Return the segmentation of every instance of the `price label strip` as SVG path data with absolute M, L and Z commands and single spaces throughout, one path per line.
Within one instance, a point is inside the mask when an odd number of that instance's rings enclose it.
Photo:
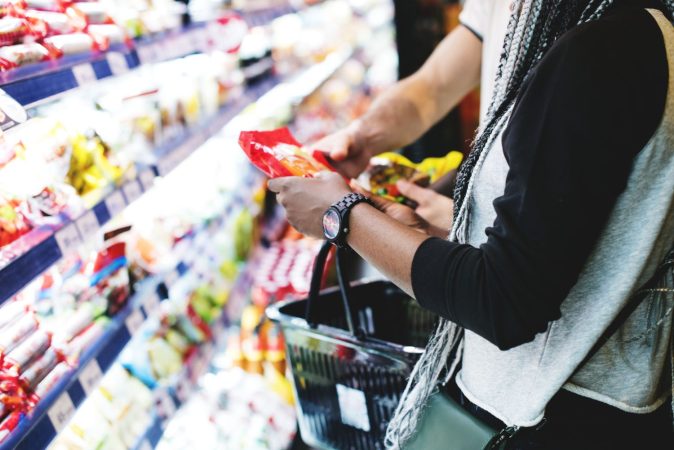
M 79 377 L 79 381 L 83 389 L 88 397 L 95 390 L 103 376 L 102 372 L 97 362 L 93 360 L 82 370 Z
M 77 228 L 74 223 L 70 223 L 60 230 L 56 232 L 55 237 L 57 243 L 62 255 L 66 255 L 71 253 L 76 250 L 81 243 L 81 239 Z
M 142 443 L 139 448 L 139 450 L 153 450 L 153 448 L 151 444 L 149 443 L 147 439 L 144 439 Z
M 140 328 L 144 322 L 144 318 L 142 314 L 139 309 L 134 309 L 126 320 L 125 323 L 130 335 L 134 335 Z
M 154 185 L 155 177 L 154 171 L 151 169 L 145 169 L 140 173 L 139 178 L 144 190 L 146 191 L 150 189 Z
M 91 237 L 95 235 L 100 229 L 100 225 L 96 216 L 93 210 L 88 210 L 84 215 L 77 219 L 76 224 L 81 236 L 84 241 Z
M 48 411 L 48 416 L 55 430 L 59 432 L 65 427 L 72 416 L 75 412 L 75 408 L 73 403 L 68 394 L 64 392 L 56 401 Z
M 170 418 L 175 414 L 176 410 L 176 405 L 174 401 L 168 392 L 165 388 L 160 388 L 156 391 L 155 398 L 155 402 L 157 409 L 158 416 L 162 419 L 162 424 L 164 424 L 166 419 Z
M 139 198 L 142 194 L 142 190 L 140 185 L 137 180 L 132 180 L 134 181 L 127 182 L 123 187 L 124 194 L 126 198 L 128 204 L 132 203 Z
M 129 69 L 127 61 L 125 57 L 122 53 L 118 52 L 107 52 L 106 57 L 107 61 L 110 67 L 111 73 L 116 76 L 124 73 L 128 71 Z
M 115 217 L 116 216 L 123 211 L 126 206 L 126 203 L 121 191 L 120 190 L 116 190 L 106 198 L 105 203 L 111 217 Z
M 158 295 L 155 293 L 149 294 L 151 295 L 146 296 L 143 303 L 143 307 L 145 311 L 146 316 L 148 317 L 152 316 L 156 314 L 160 307 L 160 301 Z
M 175 269 L 171 271 L 165 276 L 164 281 L 167 287 L 171 287 L 178 280 L 180 276 L 177 270 L 178 269 Z
M 79 87 L 89 85 L 97 81 L 97 78 L 94 70 L 91 64 L 86 63 L 77 65 L 72 68 L 72 72 Z

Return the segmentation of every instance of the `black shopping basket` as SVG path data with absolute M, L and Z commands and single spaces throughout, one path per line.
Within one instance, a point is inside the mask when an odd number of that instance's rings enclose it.
M 339 287 L 319 291 L 326 258 L 331 244 L 325 243 L 317 256 L 308 299 L 283 302 L 270 306 L 267 310 L 267 316 L 281 325 L 286 341 L 287 357 L 291 368 L 296 399 L 300 432 L 305 443 L 314 447 L 339 450 L 366 450 L 383 449 L 386 428 L 398 403 L 414 364 L 418 359 L 437 321 L 437 316 L 419 307 L 416 302 L 390 282 L 380 281 L 350 285 L 344 280 L 341 268 L 340 253 L 346 250 L 338 249 L 336 261 Z

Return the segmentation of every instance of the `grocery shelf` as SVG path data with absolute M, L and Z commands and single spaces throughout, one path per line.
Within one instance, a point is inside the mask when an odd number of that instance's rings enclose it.
M 73 221 L 66 223 L 59 229 L 0 269 L 0 304 L 9 299 L 31 281 L 63 257 L 63 255 L 73 251 L 84 241 L 97 234 L 103 225 L 152 187 L 156 175 L 164 176 L 172 170 L 208 139 L 217 132 L 246 106 L 280 82 L 276 77 L 270 76 L 250 87 L 238 98 L 230 102 L 211 118 L 176 137 L 156 150 L 157 156 L 157 164 L 140 170 L 136 178 L 127 181 L 121 186 L 113 190 L 92 208 Z
M 159 280 L 152 278 L 145 281 L 139 291 L 130 298 L 126 307 L 114 316 L 102 336 L 80 356 L 78 366 L 56 384 L 45 397 L 41 399 L 28 417 L 24 418 L 0 446 L 0 450 L 17 449 L 34 450 L 46 447 L 67 422 L 70 416 L 97 384 L 105 371 L 110 367 L 139 326 L 155 309 L 160 301 L 156 291 Z
M 217 27 L 213 27 L 211 22 L 192 23 L 183 29 L 165 32 L 154 36 L 140 38 L 127 44 L 113 44 L 107 52 L 86 52 L 74 55 L 68 55 L 60 59 L 33 64 L 0 73 L 0 88 L 25 107 L 29 107 L 75 88 L 94 83 L 99 80 L 124 73 L 139 66 L 177 58 L 211 49 L 217 41 Z M 238 13 L 250 27 L 263 25 L 281 16 L 299 10 L 290 3 L 255 11 Z M 3 130 L 15 124 L 11 122 L 3 125 Z

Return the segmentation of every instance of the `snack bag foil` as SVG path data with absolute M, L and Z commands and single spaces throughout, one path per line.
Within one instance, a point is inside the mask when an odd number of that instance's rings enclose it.
M 311 177 L 322 171 L 329 170 L 334 171 L 323 154 L 319 151 L 310 152 L 298 143 L 287 128 L 282 128 L 271 131 L 243 131 L 239 137 L 239 144 L 252 163 L 262 171 L 270 178 L 275 178 L 287 176 L 294 176 Z

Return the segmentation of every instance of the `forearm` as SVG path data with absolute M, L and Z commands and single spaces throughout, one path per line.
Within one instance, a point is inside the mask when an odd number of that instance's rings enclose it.
M 479 82 L 482 44 L 473 34 L 461 25 L 442 41 L 421 69 L 411 76 L 401 81 L 377 98 L 367 113 L 360 119 L 355 127 L 355 144 L 365 149 L 372 155 L 404 146 L 415 140 L 434 124 L 448 113 Z
M 412 289 L 411 272 L 413 258 L 418 248 L 429 236 L 399 223 L 370 205 L 364 204 L 359 204 L 350 212 L 348 243 L 357 253 L 408 294 L 414 296 Z

